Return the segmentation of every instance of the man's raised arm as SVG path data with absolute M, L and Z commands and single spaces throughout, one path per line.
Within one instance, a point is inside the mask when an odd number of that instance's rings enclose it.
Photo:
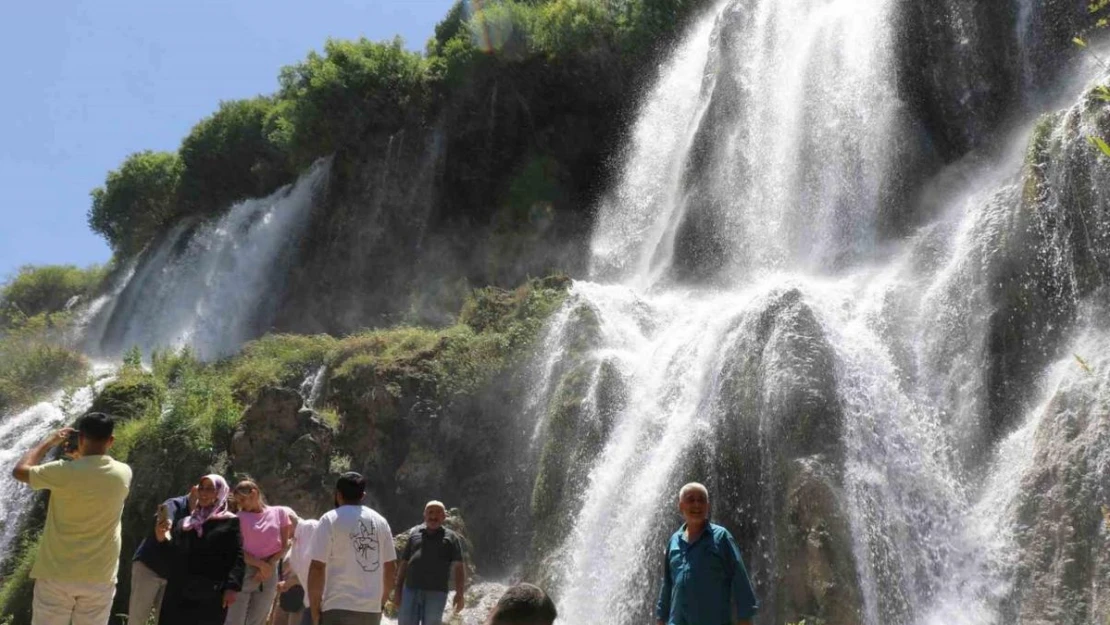
M 29 483 L 30 479 L 31 468 L 40 464 L 51 448 L 65 441 L 72 431 L 72 428 L 64 428 L 51 434 L 37 446 L 29 450 L 21 457 L 12 471 L 13 478 L 20 482 Z

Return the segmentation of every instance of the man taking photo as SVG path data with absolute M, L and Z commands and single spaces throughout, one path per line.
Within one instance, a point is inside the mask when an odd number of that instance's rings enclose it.
M 78 437 L 76 460 L 62 460 L 41 464 L 50 449 L 66 441 L 74 430 L 70 428 L 59 430 L 22 456 L 11 473 L 15 479 L 28 484 L 35 490 L 51 491 L 44 531 L 30 576 L 35 582 L 32 609 L 32 625 L 105 625 L 109 618 L 115 587 L 121 544 L 120 518 L 132 478 L 131 468 L 107 455 L 114 441 L 112 419 L 103 413 L 89 413 L 80 418 L 75 426 Z

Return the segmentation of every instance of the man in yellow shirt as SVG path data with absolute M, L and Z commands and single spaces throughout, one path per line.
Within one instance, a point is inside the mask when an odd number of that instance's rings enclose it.
M 51 448 L 67 440 L 74 430 L 67 428 L 54 433 L 36 447 L 25 453 L 12 472 L 14 478 L 30 485 L 34 490 L 51 490 L 45 527 L 31 576 L 35 580 L 32 625 L 107 625 L 114 596 L 121 542 L 120 518 L 133 474 L 129 466 L 106 455 L 114 442 L 112 418 L 100 413 L 88 413 L 78 420 L 76 430 L 78 436 L 76 460 L 62 460 L 40 464 Z

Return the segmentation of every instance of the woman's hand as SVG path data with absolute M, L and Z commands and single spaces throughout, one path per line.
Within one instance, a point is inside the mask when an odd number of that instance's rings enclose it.
M 226 608 L 234 604 L 237 599 L 237 591 L 231 590 L 225 590 L 223 594 L 222 607 Z
M 155 536 L 158 542 L 165 542 L 170 540 L 170 533 L 172 526 L 172 520 L 166 519 L 156 523 L 155 532 Z
M 258 580 L 264 582 L 270 579 L 274 574 L 274 566 L 267 561 L 260 561 L 258 567 L 257 565 L 258 572 L 256 576 Z

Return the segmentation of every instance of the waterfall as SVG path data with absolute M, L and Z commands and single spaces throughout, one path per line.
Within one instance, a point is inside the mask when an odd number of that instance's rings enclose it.
M 328 162 L 317 163 L 293 185 L 285 187 L 265 198 L 246 200 L 235 205 L 220 219 L 200 224 L 186 220 L 176 224 L 141 260 L 114 296 L 90 322 L 88 338 L 90 352 L 115 358 L 134 346 L 148 354 L 155 349 L 190 347 L 199 358 L 210 359 L 234 353 L 243 342 L 265 332 L 284 294 L 284 270 L 292 262 L 313 203 L 314 195 L 329 173 Z
M 1083 97 L 1067 112 L 1022 127 L 988 158 L 969 158 L 929 175 L 913 171 L 914 124 L 898 90 L 894 8 L 889 1 L 725 1 L 692 27 L 648 94 L 633 129 L 614 188 L 602 199 L 592 242 L 592 280 L 577 282 L 547 331 L 528 413 L 534 415 L 538 477 L 532 503 L 542 575 L 560 598 L 560 621 L 572 625 L 621 625 L 651 620 L 665 537 L 678 526 L 677 488 L 691 479 L 709 484 L 714 518 L 733 528 L 765 604 L 759 623 L 784 623 L 820 613 L 829 623 L 981 625 L 1008 622 L 1013 613 L 1043 614 L 1049 601 L 1026 599 L 1016 579 L 1041 576 L 1046 565 L 1022 553 L 1021 536 L 1050 533 L 1049 515 L 1025 528 L 1035 455 L 1048 453 L 1033 435 L 1062 410 L 1060 393 L 1110 400 L 1099 384 L 1073 382 L 1077 362 L 1063 353 L 1090 345 L 1093 320 L 1107 317 L 1103 299 L 1110 235 L 1106 168 L 1081 142 L 1099 130 L 1092 102 Z M 1016 36 L 1027 31 L 1037 9 L 1024 0 L 1014 8 Z M 931 211 L 919 226 L 885 227 L 924 208 Z M 981 67 L 971 62 L 951 84 L 974 83 Z M 958 23 L 970 34 L 984 25 Z

